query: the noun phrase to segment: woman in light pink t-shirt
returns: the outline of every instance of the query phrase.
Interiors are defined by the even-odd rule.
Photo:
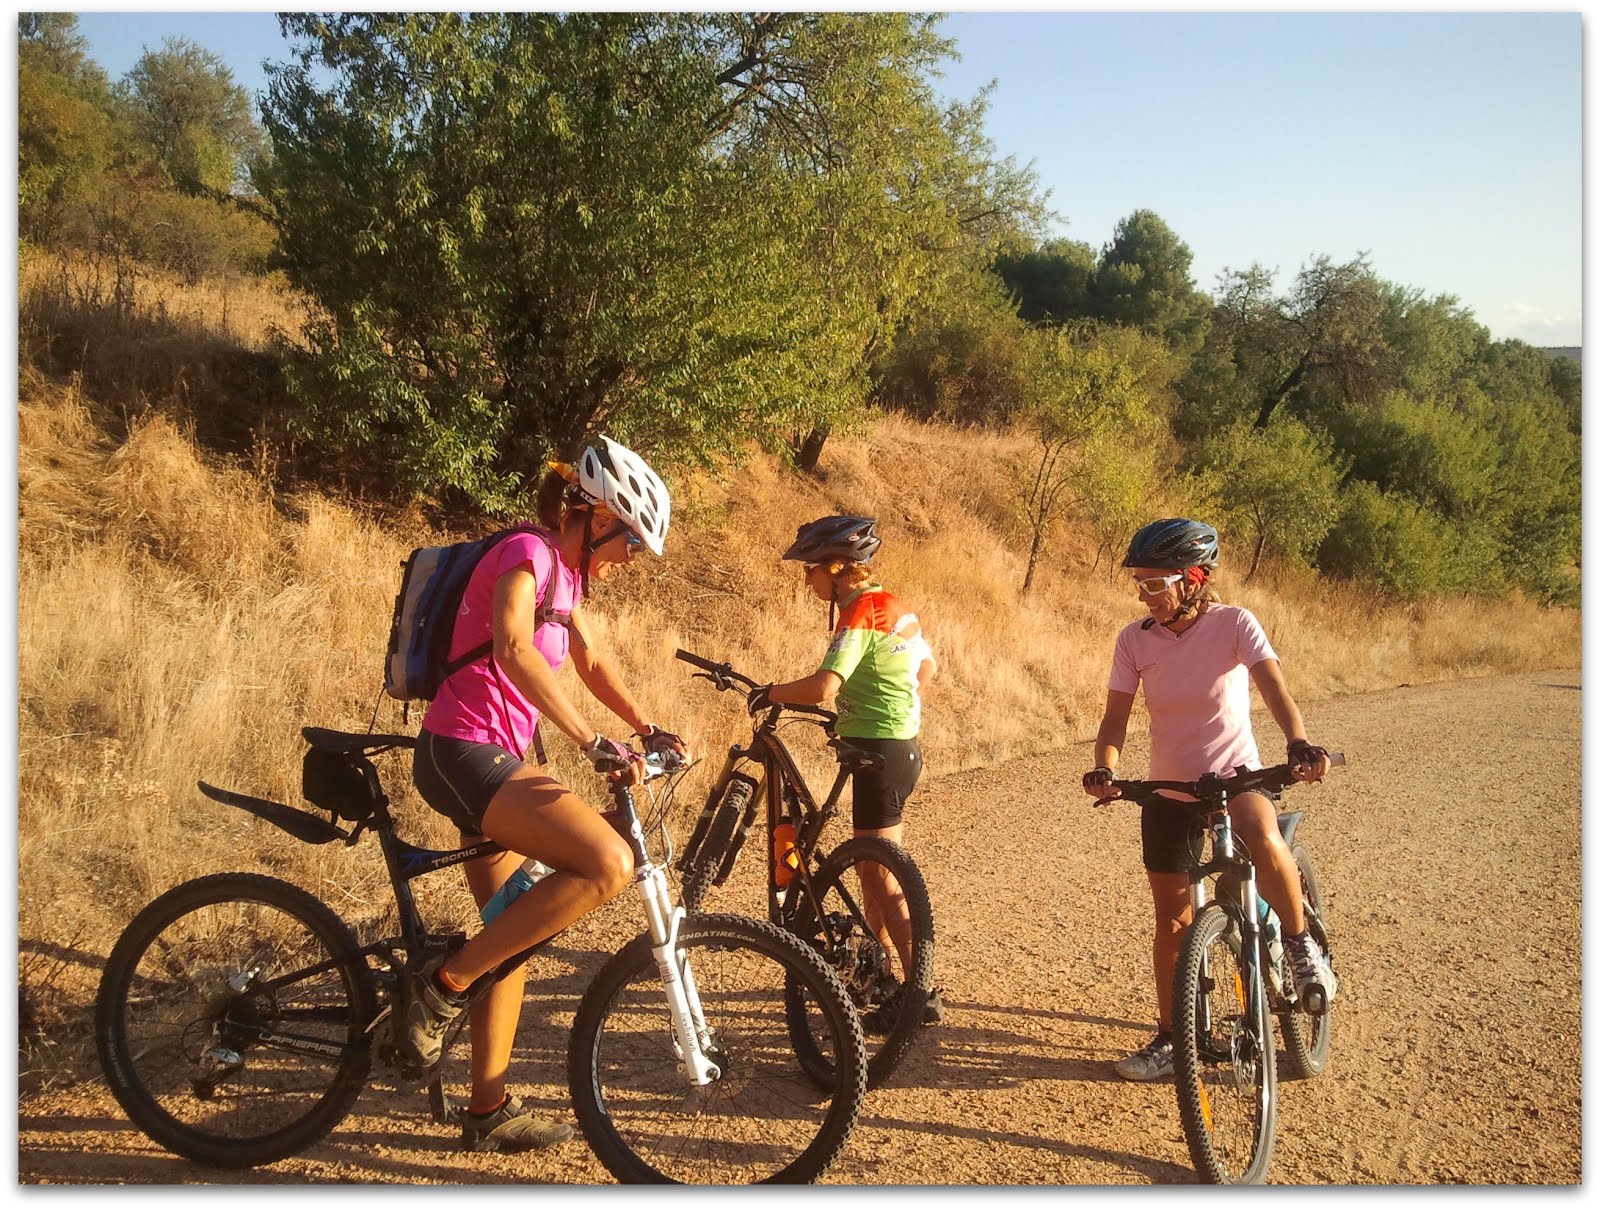
[[[1319,781],[1329,767],[1326,752],[1308,743],[1301,716],[1284,683],[1279,662],[1258,621],[1246,609],[1220,604],[1208,583],[1218,557],[1217,532],[1209,526],[1179,517],[1152,522],[1134,535],[1125,561],[1149,616],[1126,627],[1116,641],[1105,709],[1095,745],[1096,768],[1083,776],[1084,791],[1101,800],[1117,794],[1110,783],[1122,749],[1134,696],[1142,685],[1150,721],[1150,780],[1193,781],[1208,773],[1229,774],[1237,767],[1262,767],[1250,724],[1250,685],[1253,681],[1288,742],[1288,757],[1297,780]],[[1171,810],[1146,806],[1141,811],[1142,854],[1154,902],[1153,960],[1158,1010],[1156,1038],[1113,1066],[1122,1077],[1146,1082],[1172,1073],[1172,983],[1182,933],[1192,919],[1187,858],[1193,813],[1177,804]],[[1259,890],[1282,920],[1286,949],[1300,990],[1316,982],[1330,1001],[1337,988],[1330,967],[1306,929],[1297,869],[1277,827],[1275,806],[1266,795],[1253,792],[1230,796],[1231,823],[1255,861]]]

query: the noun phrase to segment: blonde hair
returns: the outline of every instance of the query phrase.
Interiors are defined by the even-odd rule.
[[[872,580],[873,574],[868,564],[852,559],[835,559],[827,564],[829,573],[837,589],[847,594]]]

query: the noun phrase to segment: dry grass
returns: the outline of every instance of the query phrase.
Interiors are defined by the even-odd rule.
[[[373,718],[399,561],[412,546],[439,539],[414,520],[379,519],[321,494],[278,495],[262,473],[202,452],[181,424],[154,410],[119,423],[82,383],[23,369],[19,392],[19,930],[25,1001],[33,1014],[80,1021],[104,954],[133,911],[162,889],[201,873],[236,867],[278,873],[307,885],[355,920],[372,916],[386,891],[372,851],[312,848],[198,795],[196,779],[297,804],[302,724],[363,730]],[[694,680],[670,654],[677,645],[731,661],[758,679],[790,678],[812,670],[825,644],[826,611],[776,556],[801,521],[832,510],[877,514],[889,539],[880,560],[883,581],[918,609],[942,667],[928,698],[924,746],[934,775],[1089,738],[1098,719],[1113,634],[1138,613],[1136,601],[1067,534],[1023,603],[1016,598],[1023,568],[1005,478],[989,469],[1023,456],[1018,438],[883,419],[858,438],[831,441],[817,479],[798,477],[759,455],[728,477],[684,483],[670,557],[601,588],[593,605],[598,629],[647,709],[710,756],[685,791],[691,803],[745,724],[741,701]],[[1316,734],[1316,698],[1436,679],[1576,664],[1579,617],[1517,601],[1394,608],[1357,589],[1291,576],[1240,587],[1223,576],[1223,594],[1263,617]],[[405,759],[389,756],[388,781],[409,837],[444,846],[454,834],[413,795]],[[425,911],[465,922],[471,907],[458,878],[422,884]],[[586,789],[593,781],[558,735],[550,743],[557,773]],[[25,1079],[62,1064],[26,1026]],[[795,727],[806,770],[822,779],[829,769],[819,736]],[[384,698],[376,728],[400,728],[400,708]]]

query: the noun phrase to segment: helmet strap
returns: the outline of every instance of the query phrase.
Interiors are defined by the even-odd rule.
[[[828,632],[832,633],[836,626],[837,604],[837,583],[830,574],[830,610],[828,626]]]
[[[593,535],[594,509],[590,506],[586,511],[584,538],[581,550],[579,573],[583,598],[588,599],[592,554],[594,548]]]

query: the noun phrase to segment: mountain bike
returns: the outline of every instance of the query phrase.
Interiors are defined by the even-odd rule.
[[[399,933],[363,944],[344,920],[310,892],[274,877],[226,872],[187,881],[155,899],[134,918],[111,951],[96,1000],[95,1038],[109,1086],[132,1122],[161,1146],[203,1164],[240,1169],[295,1154],[328,1134],[352,1109],[374,1060],[394,1071],[401,1086],[425,1086],[435,1121],[453,1119],[437,1070],[418,1070],[402,1055],[400,982],[431,955],[464,944],[464,934],[428,929],[409,886],[415,878],[505,850],[487,839],[450,852],[422,848],[401,840],[371,756],[416,744],[413,737],[307,728],[307,796],[331,817],[201,784],[204,795],[264,819],[306,843],[354,845],[365,831],[376,832],[398,911]],[[604,815],[631,844],[647,929],[603,964],[577,1008],[567,1053],[568,1084],[580,1130],[600,1162],[619,1182],[811,1182],[826,1172],[853,1130],[865,1092],[866,1060],[859,1022],[836,977],[809,948],[767,923],[736,915],[688,915],[672,902],[665,870],[672,856],[666,816],[683,762],[650,758],[645,778],[668,775],[664,794],[612,784],[613,809]],[[795,987],[804,989],[806,1043],[826,1051],[835,1077],[818,1093],[814,1064],[799,1068],[790,1034]],[[468,993],[477,998],[541,946],[534,945],[479,978]],[[463,1012],[443,1040],[447,1051],[471,1013]],[[647,831],[664,853],[652,860]],[[635,796],[648,802],[642,822]]]
[[[754,721],[750,742],[732,745],[678,863],[686,909],[698,910],[713,887],[721,886],[730,875],[763,803],[768,837],[768,919],[809,944],[837,976],[868,1026],[868,1088],[878,1087],[897,1066],[918,1034],[932,987],[934,924],[924,878],[905,848],[879,836],[854,837],[827,853],[820,846],[821,833],[835,812],[845,784],[854,770],[879,763],[883,757],[834,734],[835,714],[821,707],[775,703]],[[840,765],[832,788],[819,806],[777,730],[782,720],[814,723],[824,728]],[[882,920],[873,919],[863,882],[886,888],[898,883],[910,915],[909,966],[897,980],[891,955],[898,951]],[[680,649],[675,657],[702,670],[694,675],[711,681],[719,690],[751,691],[758,684],[729,666]],[[835,1078],[823,1048],[799,1043],[800,1060],[822,1084]],[[798,1021],[805,1006],[798,983],[790,1007]]]
[[[1333,1022],[1327,1003],[1300,1004],[1287,958],[1277,940],[1277,918],[1257,891],[1254,865],[1243,843],[1235,839],[1227,807],[1229,796],[1253,790],[1276,796],[1295,783],[1289,764],[1253,771],[1239,768],[1228,778],[1211,773],[1193,782],[1113,780],[1123,798],[1140,803],[1191,807],[1198,823],[1189,874],[1194,917],[1181,942],[1173,989],[1174,1074],[1183,1128],[1195,1168],[1208,1183],[1247,1184],[1264,1182],[1275,1145],[1278,1106],[1276,1057],[1269,1016],[1278,1016],[1289,1074],[1311,1078],[1326,1066]],[[1278,813],[1277,823],[1298,867],[1307,927],[1330,961],[1334,961],[1321,889],[1309,851],[1294,836],[1304,812]],[[1329,753],[1330,766],[1344,765],[1343,754]],[[1161,791],[1189,794],[1195,801],[1180,801]],[[1205,838],[1210,837],[1210,860],[1201,860]]]

